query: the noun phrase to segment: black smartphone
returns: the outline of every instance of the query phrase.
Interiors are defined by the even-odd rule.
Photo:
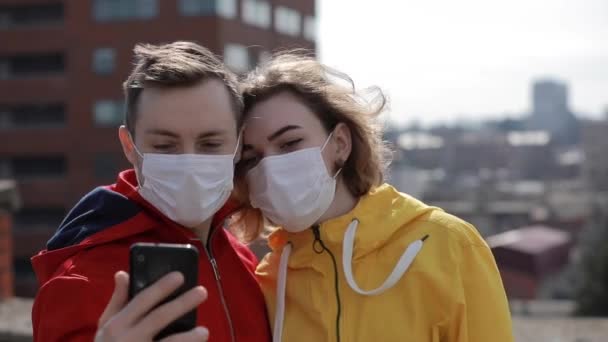
[[[198,285],[198,269],[199,255],[198,250],[193,245],[186,244],[140,243],[136,243],[131,246],[130,251],[130,265],[129,300],[168,273],[175,271],[181,272],[184,277],[184,284],[158,305],[161,305],[174,299]],[[197,319],[196,314],[196,310],[191,311],[170,324],[157,334],[154,339],[158,340],[173,334],[187,331],[195,328]]]

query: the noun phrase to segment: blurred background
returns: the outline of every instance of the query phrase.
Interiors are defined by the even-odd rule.
[[[608,341],[608,311],[608,0],[417,1],[273,0],[0,0],[0,340],[30,340],[29,310],[38,285],[29,261],[43,246],[76,200],[96,186],[114,182],[117,172],[128,167],[119,146],[116,128],[122,123],[124,102],[121,87],[132,66],[132,48],[137,42],[159,43],[180,40],[195,40],[218,54],[235,72],[244,73],[269,57],[273,51],[298,47],[312,51],[323,62],[352,76],[359,90],[377,84],[388,94],[391,108],[380,117],[395,155],[388,180],[397,188],[473,223],[492,247],[511,303],[516,341]]]

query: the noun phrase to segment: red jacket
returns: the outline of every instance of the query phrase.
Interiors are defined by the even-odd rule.
[[[98,321],[110,298],[114,285],[113,275],[120,270],[128,270],[130,246],[136,242],[190,243],[201,250],[205,248],[192,232],[168,219],[141,197],[136,189],[137,181],[133,170],[121,172],[116,184],[96,189],[84,197],[69,213],[56,233],[47,244],[47,248],[31,259],[40,285],[33,309],[32,318],[35,341],[93,341]],[[198,324],[207,327],[210,332],[210,341],[267,342],[271,339],[263,296],[254,276],[257,259],[248,248],[241,244],[228,232],[222,228],[223,221],[235,208],[228,203],[214,218],[208,244],[211,257],[216,260],[219,276],[216,280],[208,254],[200,252],[199,281],[208,291],[208,298],[197,310]],[[223,293],[225,305],[221,302]]]

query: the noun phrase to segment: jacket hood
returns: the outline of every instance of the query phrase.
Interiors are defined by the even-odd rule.
[[[83,197],[67,215],[55,233],[48,242],[45,250],[32,258],[32,263],[40,284],[44,284],[61,264],[79,251],[93,246],[123,239],[136,235],[148,230],[158,229],[162,226],[169,227],[174,235],[175,229],[187,237],[194,235],[192,231],[172,221],[154,207],[139,195],[136,174],[133,169],[120,172],[116,183],[110,186],[98,187]],[[212,226],[216,227],[238,208],[236,202],[230,200],[213,218]]]
[[[439,208],[429,206],[410,196],[399,192],[393,187],[386,183],[373,189],[367,194],[361,197],[354,209],[344,215],[323,222],[319,225],[320,237],[327,246],[341,245],[348,226],[353,220],[357,220],[359,227],[355,239],[355,245],[353,253],[355,259],[359,258],[382,247],[392,240],[395,233],[402,229],[408,229],[408,225],[424,215]],[[315,239],[312,228],[298,233],[290,233],[280,227],[269,236],[269,245],[275,251],[282,249],[285,244],[289,242],[293,244],[293,251],[290,258],[289,265],[294,268],[299,264],[306,264],[311,256],[309,248],[312,248]]]

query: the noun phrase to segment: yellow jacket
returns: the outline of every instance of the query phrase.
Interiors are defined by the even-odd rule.
[[[398,192],[386,183],[363,197],[352,211],[342,216],[324,222],[318,227],[298,233],[290,233],[280,229],[272,233],[268,241],[272,250],[260,264],[256,272],[265,296],[270,319],[275,332],[282,333],[282,341],[289,342],[307,341],[378,342],[401,341],[426,342],[500,342],[513,341],[510,315],[504,289],[494,260],[490,250],[473,226],[434,207],[430,207],[407,195]],[[364,295],[355,291],[357,285],[360,292],[378,288],[385,282],[408,247],[411,265],[385,292],[374,295]],[[284,315],[277,315],[276,303],[284,301],[278,293],[282,286],[276,282],[280,277],[281,254],[284,261],[286,278],[284,302]],[[343,245],[347,230],[355,234],[352,260],[343,255]],[[349,284],[344,266],[352,263],[353,283]]]

